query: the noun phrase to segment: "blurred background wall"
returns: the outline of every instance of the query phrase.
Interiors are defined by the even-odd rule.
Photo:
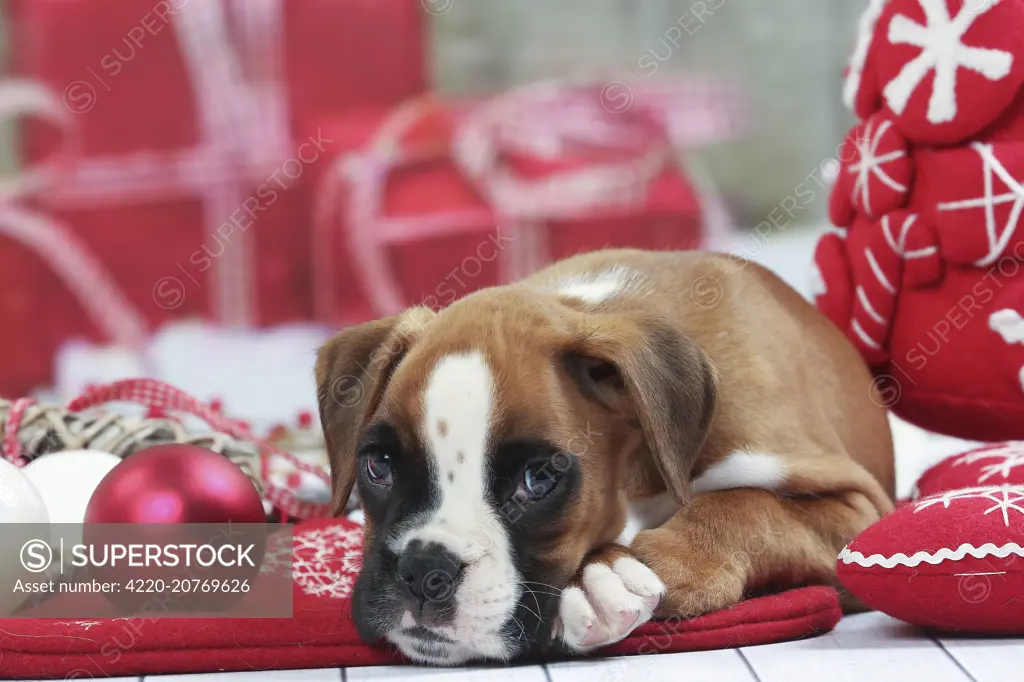
[[[12,139],[13,131],[10,126],[0,121],[0,175],[11,172],[14,166],[13,150],[14,146]],[[5,74],[8,69],[8,33],[5,12],[6,8],[4,0],[0,0],[0,74]]]
[[[755,226],[776,204],[833,152],[853,120],[840,101],[840,78],[852,45],[857,19],[865,3],[840,0],[598,0],[433,0],[434,74],[439,88],[454,92],[485,92],[543,78],[620,80],[638,89],[674,71],[701,71],[739,82],[748,94],[754,128],[746,138],[704,151],[702,159],[742,225]],[[826,204],[823,194],[806,209],[808,223],[823,218]]]

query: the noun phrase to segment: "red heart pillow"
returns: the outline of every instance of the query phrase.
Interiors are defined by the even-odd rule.
[[[840,581],[866,604],[903,621],[940,630],[992,634],[1024,635],[1024,486],[998,486],[965,488],[936,494],[908,503],[864,531],[840,553],[837,570]]]
[[[1024,441],[1011,441],[998,444],[990,445],[947,458],[926,471],[917,482],[913,495],[914,499],[963,488],[994,485],[1024,485]]]

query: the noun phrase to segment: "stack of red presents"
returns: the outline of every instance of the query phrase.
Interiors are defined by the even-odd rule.
[[[463,102],[432,94],[427,79],[430,15],[419,0],[209,0],[12,0],[6,16],[15,79],[0,82],[0,118],[15,119],[21,172],[0,187],[0,326],[0,395],[22,395],[50,382],[55,352],[70,338],[137,349],[161,324],[194,317],[242,329],[311,321],[338,326],[388,314],[417,302],[439,307],[470,291],[516,277],[561,256],[611,245],[677,249],[700,246],[706,238],[703,200],[679,166],[678,149],[732,135],[739,124],[731,92],[696,80],[669,88],[619,82],[572,88],[543,84]]]

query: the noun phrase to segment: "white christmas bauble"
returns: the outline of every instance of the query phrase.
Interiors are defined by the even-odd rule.
[[[29,479],[18,467],[4,459],[0,459],[0,523],[47,523],[49,519],[46,506],[37,489]]]
[[[80,524],[84,522],[86,509],[94,491],[104,477],[123,460],[112,454],[100,451],[74,450],[43,455],[29,463],[22,471],[35,486],[46,505],[51,524]]]
[[[0,617],[6,617],[15,612],[30,596],[29,592],[15,589],[18,581],[35,583],[40,581],[41,576],[26,570],[21,561],[21,548],[35,540],[48,541],[46,526],[49,519],[45,504],[35,487],[18,467],[0,458],[0,530],[3,542],[8,551],[0,552]]]

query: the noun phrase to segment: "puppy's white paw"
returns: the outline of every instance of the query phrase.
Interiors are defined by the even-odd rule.
[[[564,590],[561,597],[555,632],[572,651],[586,652],[620,641],[636,628],[650,619],[665,593],[665,585],[646,565],[631,557],[620,557],[609,567],[606,563],[594,562],[583,569],[581,584],[572,586]]]

